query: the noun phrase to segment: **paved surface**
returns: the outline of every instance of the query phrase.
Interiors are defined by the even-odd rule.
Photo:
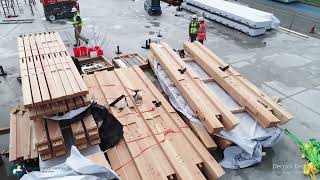
[[[295,115],[295,119],[283,126],[304,139],[311,138],[320,138],[319,132],[320,126],[320,110],[319,106],[320,98],[320,40],[313,38],[304,38],[281,31],[272,31],[263,36],[253,38],[239,32],[218,24],[210,22],[207,43],[208,47],[237,69],[247,78],[270,95],[281,97],[283,106]],[[98,42],[102,40],[106,32],[108,39],[104,45],[106,57],[112,57],[118,44],[122,52],[137,51],[147,56],[147,51],[140,48],[144,43],[146,39],[158,40],[159,29],[162,36],[161,40],[167,42],[176,49],[181,48],[182,43],[188,39],[187,31],[190,15],[184,12],[180,13],[178,18],[173,7],[169,7],[163,4],[163,15],[159,17],[149,17],[143,8],[143,0],[111,0],[107,1],[103,0],[90,1],[80,0],[82,16],[84,17],[84,30],[86,34],[92,34],[93,30],[99,35]],[[16,36],[22,33],[50,30],[58,30],[63,37],[66,44],[70,44],[66,34],[74,32],[70,24],[63,21],[53,24],[41,20],[42,16],[41,8],[39,7],[36,21],[32,24],[18,25],[0,25],[0,64],[10,73],[6,78],[0,77],[0,127],[9,125],[9,110],[21,100],[21,86],[16,79],[19,75],[19,69]],[[253,167],[241,170],[226,170],[226,174],[222,179],[250,179],[254,180],[265,179],[281,180],[292,179],[311,179],[303,175],[301,166],[306,162],[300,158],[300,151],[287,136],[283,136],[279,143],[273,147],[265,150],[267,154],[263,159],[262,163]],[[0,140],[1,148],[8,147],[8,136],[2,136]]]

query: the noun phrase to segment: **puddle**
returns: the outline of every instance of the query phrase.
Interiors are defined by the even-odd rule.
[[[160,23],[158,22],[149,22],[153,25],[152,26],[156,27],[160,27]]]

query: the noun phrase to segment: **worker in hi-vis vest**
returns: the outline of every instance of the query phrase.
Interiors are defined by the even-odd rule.
[[[78,10],[74,7],[73,7],[71,12],[74,13],[73,20],[73,25],[75,30],[75,34],[76,44],[73,46],[80,46],[80,36],[82,29],[82,19]]]
[[[191,42],[192,42],[196,41],[197,35],[197,33],[199,25],[197,21],[197,15],[193,14],[195,15],[192,15],[192,18],[191,22],[189,26],[189,38]]]
[[[197,32],[198,32],[197,36],[197,40],[201,43],[203,44],[204,40],[206,40],[207,25],[206,24],[204,20],[204,17],[200,17],[199,20],[199,26]]]

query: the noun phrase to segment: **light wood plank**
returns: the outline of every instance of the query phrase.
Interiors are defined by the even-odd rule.
[[[9,152],[9,161],[11,162],[16,160],[17,158],[17,126],[17,121],[16,110],[14,110],[14,111],[10,113],[10,135]]]
[[[189,104],[193,110],[203,122],[206,128],[210,134],[217,133],[222,130],[223,126],[219,119],[220,113],[218,112],[216,107],[214,107],[212,103],[208,101],[208,98],[205,91],[202,88],[205,86],[199,86],[193,81],[191,77],[196,78],[194,74],[190,76],[187,73],[183,74],[179,74],[180,78],[176,76],[178,69],[182,69],[185,67],[181,67],[175,56],[167,51],[167,48],[162,45],[151,44],[151,50],[154,55],[152,61],[158,60],[161,66],[166,72],[179,91],[183,96]],[[191,70],[187,70],[188,72]],[[197,103],[202,102],[204,103]]]
[[[220,69],[221,66],[217,63],[215,59],[212,55],[208,53],[208,51],[203,50],[204,46],[197,43],[190,43],[186,42],[184,45],[185,50],[192,55],[197,63],[221,86],[241,105],[248,108],[252,113],[256,120],[264,127],[272,127],[279,123],[279,119],[278,119],[269,111],[261,104],[257,101],[256,97],[252,96],[248,90],[246,90],[244,86],[233,76],[227,75],[228,71],[224,72]]]

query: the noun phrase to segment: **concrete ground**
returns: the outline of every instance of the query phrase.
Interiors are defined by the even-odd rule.
[[[320,139],[320,108],[319,104],[320,100],[320,39],[311,38],[304,38],[278,30],[271,31],[265,35],[257,37],[250,37],[237,31],[213,22],[208,22],[208,39],[205,43],[210,49],[241,72],[246,77],[269,95],[281,97],[281,103],[286,108],[296,117],[284,126],[303,139],[314,138]],[[92,43],[97,40],[97,44],[102,41],[106,33],[107,40],[103,44],[107,58],[115,56],[114,52],[119,44],[121,52],[131,52],[136,51],[147,56],[147,51],[141,48],[146,39],[159,40],[167,42],[175,49],[181,48],[183,42],[188,40],[187,30],[190,14],[183,12],[177,13],[173,7],[162,4],[163,15],[159,17],[149,17],[143,8],[143,0],[132,1],[128,0],[97,0],[93,1],[80,0],[81,11],[84,21],[84,32],[90,38],[94,32],[100,38],[93,38]],[[9,126],[9,110],[20,102],[22,94],[20,84],[16,79],[19,75],[19,68],[16,38],[21,33],[51,30],[59,31],[67,45],[71,45],[73,30],[71,24],[65,21],[59,21],[53,24],[40,19],[44,16],[39,4],[34,24],[6,25],[0,25],[0,63],[9,74],[5,77],[0,77],[0,127]],[[253,167],[240,170],[226,170],[226,175],[220,179],[273,179],[277,180],[296,179],[310,179],[303,175],[302,165],[306,162],[301,157],[300,149],[284,134],[281,141],[273,147],[266,150],[266,155],[261,163]],[[0,136],[0,149],[8,148],[8,136]],[[4,172],[0,172],[1,178],[7,179]],[[162,37],[157,37],[159,30]],[[24,17],[28,15],[26,10]]]

